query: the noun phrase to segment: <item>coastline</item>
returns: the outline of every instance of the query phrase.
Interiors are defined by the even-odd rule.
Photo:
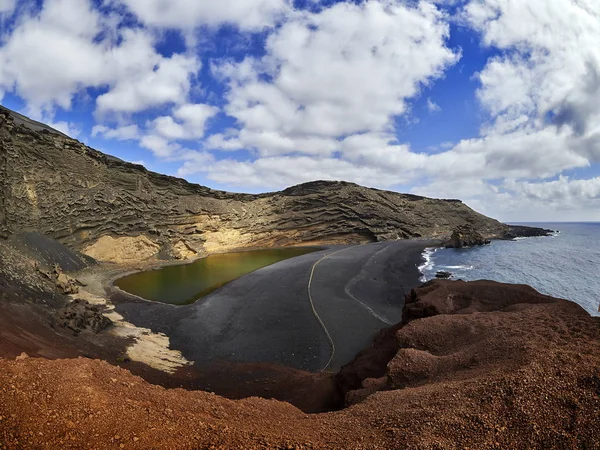
[[[585,223],[549,223],[527,224],[555,230],[552,234],[545,236],[517,237],[510,240],[493,240],[490,246],[462,249],[429,249],[423,254],[427,261],[421,265],[421,269],[426,275],[421,281],[428,281],[434,278],[438,271],[448,272],[452,274],[452,280],[461,279],[467,281],[487,279],[510,284],[527,284],[544,294],[559,298],[567,298],[577,303],[592,315],[597,316],[600,311],[597,294],[600,285],[594,268],[600,254],[600,247],[597,243],[600,235],[600,224],[595,222]]]
[[[109,309],[108,314],[118,325],[97,335],[85,332],[76,338],[67,329],[55,331],[67,337],[60,341],[63,350],[53,353],[50,336],[40,353],[29,347],[25,350],[32,356],[46,356],[56,358],[83,356],[100,359],[127,369],[150,382],[167,387],[182,387],[193,390],[210,390],[232,398],[243,398],[249,396],[267,396],[290,402],[306,411],[321,411],[337,407],[335,372],[373,342],[372,338],[382,329],[400,320],[404,296],[414,287],[419,286],[421,254],[425,248],[440,241],[416,239],[377,243],[359,246],[343,246],[349,250],[318,267],[315,277],[315,303],[337,342],[350,341],[350,347],[339,346],[332,372],[320,374],[316,372],[319,360],[330,356],[330,349],[313,317],[304,317],[298,307],[308,307],[306,288],[303,280],[308,274],[312,261],[305,261],[298,273],[286,266],[280,270],[291,280],[289,284],[276,273],[267,273],[262,281],[249,274],[231,283],[241,283],[234,290],[246,293],[248,287],[260,281],[253,289],[260,303],[254,311],[237,312],[243,315],[249,312],[250,322],[256,322],[253,335],[259,339],[246,339],[247,325],[237,322],[226,346],[236,348],[249,347],[255,352],[247,358],[222,358],[223,353],[206,358],[185,357],[196,348],[213,348],[211,342],[190,339],[188,331],[199,332],[192,319],[199,313],[194,307],[180,307],[152,302],[121,291],[111,283],[127,273],[156,269],[169,265],[181,265],[180,261],[155,261],[127,265],[101,264],[70,274],[86,284],[70,298],[81,298],[95,305],[106,305]],[[249,299],[231,303],[231,286],[226,286],[211,294],[218,298],[202,300],[195,305],[210,303],[208,309],[201,308],[200,313],[215,312],[224,297],[232,312]],[[264,321],[277,321],[284,319],[284,324],[271,330],[269,339],[260,339],[266,327]],[[305,395],[308,388],[324,393],[316,403]],[[340,316],[339,301],[351,304],[351,309]],[[375,318],[360,302],[387,319],[385,323]],[[207,331],[214,338],[214,329],[226,329],[230,326],[221,322]],[[341,274],[347,277],[335,285],[329,281]],[[277,293],[273,295],[271,282],[273,278],[278,280]],[[127,352],[138,343],[143,352]],[[320,252],[325,254],[341,247],[331,246]],[[270,355],[256,350],[269,349],[273,344]],[[267,307],[270,303],[278,306],[275,311]],[[260,269],[271,272],[276,266]],[[272,292],[269,298],[263,298],[266,291]],[[216,342],[222,351],[224,342]],[[306,348],[305,354],[295,350]],[[290,353],[287,348],[289,343],[293,348]],[[175,331],[183,323],[183,330]]]
[[[311,259],[338,250],[340,246],[330,246],[319,252],[303,255],[310,260],[300,263],[299,272],[295,272],[297,257],[259,270],[268,272],[263,276],[272,294],[257,307],[258,312],[244,312],[258,322],[270,314],[273,321],[288,320],[285,324],[268,332],[271,337],[264,340],[264,327],[236,332],[243,339],[245,348],[264,349],[269,341],[277,344],[270,356],[256,351],[247,358],[223,358],[223,353],[207,354],[193,349],[212,349],[224,343],[204,340],[193,317],[200,311],[213,317],[220,302],[248,303],[248,296],[235,301],[235,292],[247,293],[249,286],[257,284],[256,273],[241,277],[192,305],[177,306],[153,302],[122,291],[112,283],[126,273],[157,269],[174,263],[155,263],[131,267],[100,265],[74,274],[86,284],[85,291],[106,299],[108,306],[121,324],[113,329],[134,327],[141,332],[128,334],[127,346],[121,354],[127,354],[127,348],[135,347],[135,340],[145,336],[142,345],[159,345],[161,352],[153,351],[159,365],[144,359],[119,364],[148,381],[167,387],[183,387],[194,390],[207,390],[232,398],[265,395],[265,382],[268,387],[267,396],[290,402],[306,411],[313,412],[335,408],[341,400],[336,398],[337,389],[333,373],[316,374],[318,358],[326,356],[329,349],[312,317],[299,316],[295,304],[307,306],[306,292],[301,281],[292,291],[300,295],[299,299],[289,297],[287,284],[277,274],[277,266],[283,264],[282,272],[294,282],[302,280],[302,272],[307,274]],[[349,313],[340,318],[337,306],[326,304],[331,295],[336,296],[351,294],[389,317],[388,322],[396,324],[401,318],[404,295],[420,285],[418,268],[423,250],[437,241],[417,239],[373,244],[374,251],[354,262],[353,252],[363,253],[369,246],[345,246],[350,254],[340,253],[338,261],[327,261],[317,273],[315,280],[317,307],[331,328],[336,341],[350,339],[352,347],[345,349],[340,346],[334,372],[371,344],[374,336],[382,329],[391,325],[373,319],[366,311]],[[339,272],[339,267],[345,267],[349,274],[349,282],[331,290],[327,280]],[[295,348],[308,348],[319,355],[306,365],[307,355],[285,348],[290,344]],[[305,395],[307,386],[322,393],[316,402]],[[269,302],[280,304],[275,314],[261,312]],[[208,327],[208,334],[215,338],[213,331],[221,325]],[[274,296],[272,279],[280,279]],[[281,305],[278,298],[287,297],[286,305]],[[312,330],[308,334],[298,333],[298,329]],[[156,342],[156,336],[164,337],[162,342]],[[284,312],[291,306],[292,314]],[[190,330],[197,335],[190,338]]]
[[[172,347],[181,351],[187,360],[205,363],[218,359],[238,363],[273,363],[305,370],[315,370],[329,351],[329,346],[310,311],[306,291],[309,270],[315,262],[335,247],[277,263],[241,277],[191,305],[175,306],[142,300],[115,288],[109,289],[109,296],[116,309],[128,322],[170,336]],[[399,248],[410,248],[410,255],[404,251],[398,252],[399,258],[381,255],[386,261],[371,261],[366,285],[355,288],[357,297],[362,298],[367,292],[371,298],[365,300],[374,308],[379,308],[385,314],[395,314],[391,320],[395,323],[401,316],[403,295],[420,284],[418,267],[423,249],[432,241],[408,240],[350,247],[347,254],[342,253],[321,265],[315,276],[313,291],[319,312],[327,323],[333,323],[336,340],[343,340],[348,328],[358,327],[359,337],[348,337],[354,347],[359,343],[368,345],[372,336],[380,329],[387,326],[369,316],[363,308],[351,302],[343,317],[339,317],[338,308],[342,302],[348,303],[345,292],[346,284],[353,280],[376,250],[393,244]],[[354,353],[344,350],[338,354],[345,358],[337,367],[351,359],[364,345],[360,345]],[[335,274],[346,278],[338,280],[337,284],[328,281]],[[227,330],[226,336],[222,336],[221,330]],[[394,297],[400,302],[393,304]]]

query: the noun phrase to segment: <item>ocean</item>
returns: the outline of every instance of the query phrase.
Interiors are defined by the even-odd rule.
[[[515,223],[515,225],[525,225],[545,228],[559,231],[550,237],[521,238],[511,241],[493,241],[491,245],[464,249],[427,249],[424,254],[425,261],[420,268],[424,282],[433,279],[438,271],[446,271],[452,273],[452,279],[461,279],[467,281],[485,279],[508,283],[527,284],[545,294],[577,302],[592,315],[599,316],[600,290],[600,223]]]

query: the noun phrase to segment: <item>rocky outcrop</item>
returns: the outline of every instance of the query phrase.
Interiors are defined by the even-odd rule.
[[[59,264],[55,264],[52,270],[50,271],[45,270],[38,265],[40,264],[36,261],[35,265],[37,269],[42,275],[48,279],[53,281],[59,294],[67,295],[76,294],[79,292],[79,286],[76,280],[65,274]]]
[[[541,295],[529,287],[486,282],[473,283],[435,281],[410,293],[403,323],[383,332],[372,348],[363,352],[361,364],[347,365],[345,374],[365,376],[351,393],[355,405],[340,411],[308,415],[288,404],[259,398],[231,401],[206,392],[164,388],[152,385],[126,371],[98,360],[78,359],[51,361],[29,357],[18,361],[0,359],[0,440],[9,448],[157,448],[334,449],[429,448],[444,449],[467,448],[524,448],[535,449],[598,448],[600,399],[600,318],[593,318],[574,303]],[[315,395],[307,384],[306,396]]]
[[[458,227],[454,230],[449,240],[445,242],[445,248],[460,248],[485,245],[490,244],[490,240],[486,238],[470,224],[466,224]]]
[[[535,227],[522,226],[510,225],[508,230],[505,234],[503,238],[506,239],[514,239],[520,237],[538,237],[551,236],[556,232],[553,230]]]
[[[76,333],[87,331],[97,333],[109,327],[113,323],[103,315],[103,307],[96,305],[91,305],[88,301],[80,299],[76,299],[57,312],[57,320],[62,326],[71,330]]]
[[[415,320],[439,315],[468,314],[480,312],[502,311],[513,305],[520,304],[531,304],[566,302],[541,294],[531,287],[524,285],[511,285],[488,281],[476,281],[472,282],[456,281],[433,280],[414,290],[405,298],[405,305],[403,309],[402,323],[405,325]]]
[[[5,109],[0,110],[0,236],[29,231],[40,232],[76,250],[83,250],[100,259],[118,262],[129,261],[132,257],[115,251],[108,239],[134,238],[152,252],[142,252],[140,258],[191,258],[212,252],[244,247],[278,246],[320,243],[355,243],[418,237],[444,238],[461,225],[469,224],[485,238],[503,237],[509,227],[476,212],[457,200],[438,200],[362,187],[351,183],[319,181],[296,186],[280,192],[257,195],[233,194],[191,184],[183,180],[150,172],[141,166],[127,163],[103,154],[40,124],[28,121]]]
[[[84,253],[98,261],[104,262],[105,261],[119,263],[128,263],[146,260],[158,254],[160,250],[160,246],[145,236],[112,238],[112,236],[104,236],[82,250]]]

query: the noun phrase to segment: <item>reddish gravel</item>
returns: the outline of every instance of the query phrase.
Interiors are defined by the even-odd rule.
[[[395,333],[396,352],[379,380],[364,380],[365,391],[374,392],[363,401],[341,411],[308,416],[289,404],[256,398],[234,401],[203,392],[163,389],[99,360],[77,359],[49,361],[44,359],[0,360],[0,448],[182,448],[315,448],[344,448],[367,449],[386,448],[477,449],[564,448],[600,449],[600,319],[592,318],[574,303],[541,296],[531,289],[486,282],[475,283],[435,282],[410,294],[408,309],[419,303],[422,318],[411,320]]]

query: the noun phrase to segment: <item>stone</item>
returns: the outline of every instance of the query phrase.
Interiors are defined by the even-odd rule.
[[[476,230],[471,224],[465,224],[457,227],[453,232],[449,240],[445,242],[445,248],[460,248],[485,245],[490,244],[490,240],[483,237],[481,233]]]
[[[57,312],[57,320],[62,326],[71,330],[76,333],[87,331],[98,333],[112,325],[111,321],[103,315],[103,308],[96,305],[92,305],[85,300],[80,299],[76,299]]]
[[[63,272],[60,266],[57,263],[54,267],[53,274],[58,292],[65,295],[76,294],[79,292],[79,286],[76,280],[72,278]]]

